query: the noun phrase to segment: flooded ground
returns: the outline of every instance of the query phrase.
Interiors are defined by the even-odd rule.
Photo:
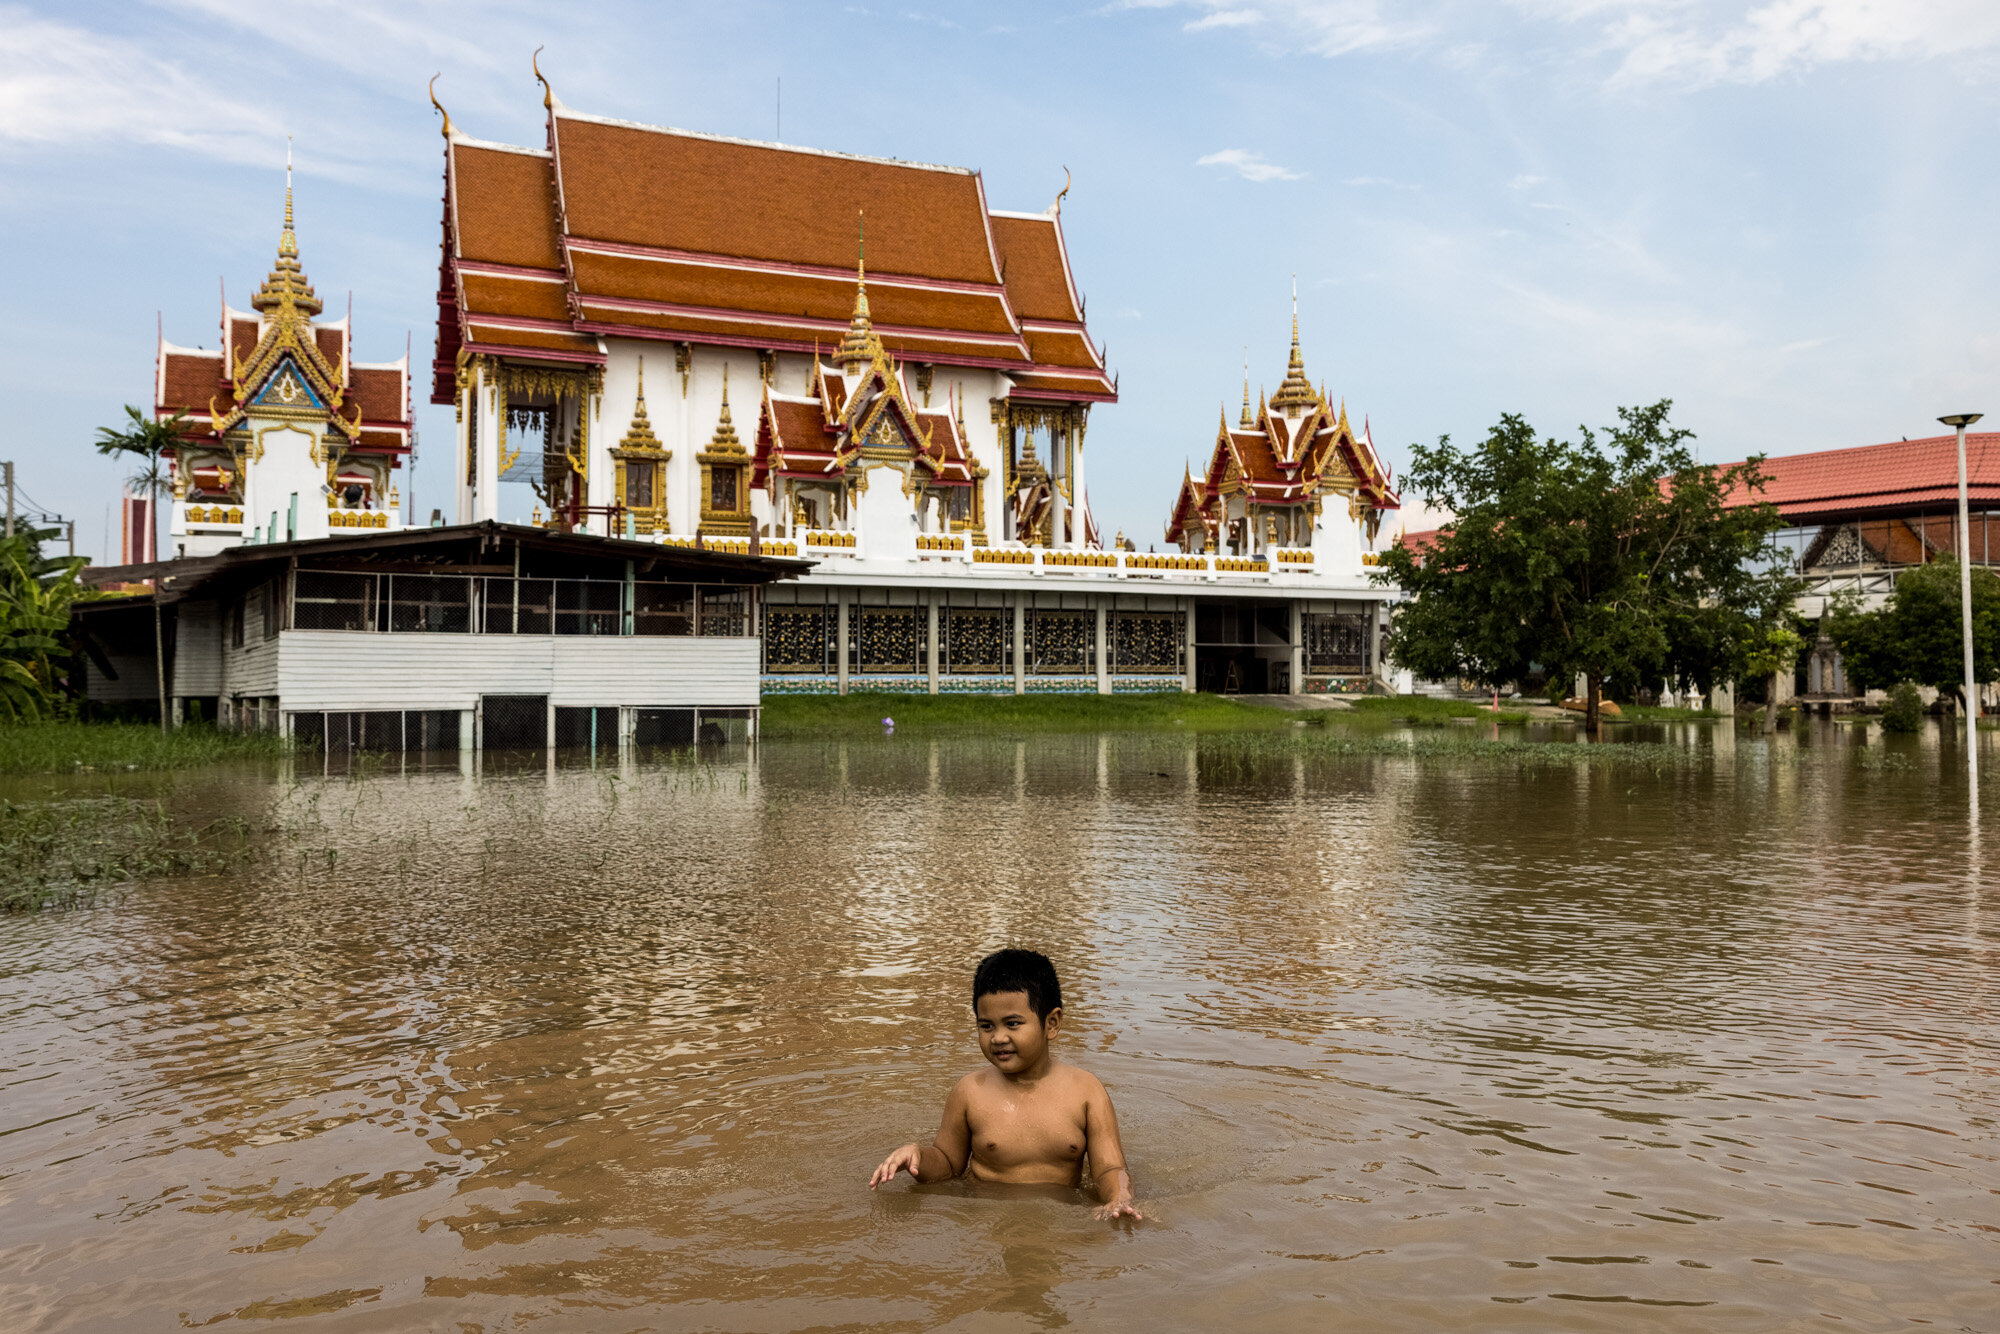
[[[1827,725],[1767,741],[1713,726],[1666,730],[1622,761],[1327,755],[1310,737],[1108,737],[782,744],[718,764],[173,779],[178,807],[251,818],[275,850],[245,874],[147,885],[81,909],[0,920],[0,1328],[12,1331],[188,1328],[686,1330],[1760,1330],[2000,1326],[2000,1024],[1994,1015],[1996,904],[1948,737],[1902,743]],[[949,1080],[975,1063],[966,984],[973,961],[1003,943],[1049,951],[1072,999],[1062,1051],[1109,1084],[1149,1223],[1125,1231],[1094,1222],[1080,1198],[1014,1198],[955,1187],[865,1189],[868,1172],[898,1142],[929,1135]]]

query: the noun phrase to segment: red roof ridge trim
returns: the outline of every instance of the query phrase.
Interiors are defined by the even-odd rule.
[[[966,176],[978,176],[975,170],[961,167],[829,150],[690,130],[678,127],[657,125],[576,111],[560,104],[552,109],[553,117],[652,133],[670,135],[719,143],[830,158]]]
[[[577,298],[579,306],[650,314],[671,315],[742,324],[761,324],[837,332],[847,328],[848,321],[833,318],[654,302],[638,299],[579,293]],[[1008,334],[974,332],[925,326],[907,326],[876,323],[873,328],[884,336],[1004,346],[1027,353],[1019,338]]]
[[[477,276],[487,276],[566,284],[569,280],[562,269],[510,265],[487,261],[457,259],[455,263],[459,273]]]
[[[825,279],[853,286],[856,274],[852,268],[753,259],[744,257],[596,240],[566,234],[560,238],[565,249],[672,263]],[[1005,284],[921,277],[871,269],[866,277],[871,285],[928,290],[988,294],[1005,299]]]

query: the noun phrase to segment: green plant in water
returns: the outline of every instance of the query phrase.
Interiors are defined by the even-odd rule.
[[[1886,732],[1913,733],[1919,730],[1922,724],[1924,708],[1919,689],[1914,683],[1906,681],[1897,684],[1891,692],[1883,713],[1883,725]]]
[[[0,800],[0,911],[27,911],[68,905],[91,890],[147,878],[220,871],[249,857],[248,828],[239,820],[224,820],[185,830],[157,803],[115,798],[40,803]]]

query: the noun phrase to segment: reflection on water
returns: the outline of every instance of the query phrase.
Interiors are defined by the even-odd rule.
[[[1769,740],[1712,727],[1661,731],[1685,763],[1563,764],[1327,757],[1299,744],[1123,736],[776,745],[720,763],[493,766],[176,781],[189,813],[239,812],[269,829],[276,852],[248,874],[148,886],[79,912],[1,920],[0,1328],[155,1329],[312,1316],[315,1329],[1217,1328],[1776,1329],[1822,1321],[1988,1328],[1997,1309],[1994,952],[1950,738],[1895,743],[1827,726]],[[1003,942],[1051,952],[1072,1000],[1064,1047],[1112,1087],[1149,1223],[1126,1232],[1095,1223],[1081,1197],[864,1184],[888,1147],[929,1132],[950,1079],[976,1061],[965,996],[971,962]]]

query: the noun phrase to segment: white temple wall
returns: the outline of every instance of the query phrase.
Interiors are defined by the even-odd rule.
[[[299,423],[274,422],[252,416],[243,423],[254,439],[251,454],[262,453],[248,461],[244,470],[245,521],[267,540],[272,532],[271,519],[276,516],[276,540],[322,538],[328,535],[325,464],[314,460],[319,437],[314,429]],[[296,496],[296,531],[288,528]]]

